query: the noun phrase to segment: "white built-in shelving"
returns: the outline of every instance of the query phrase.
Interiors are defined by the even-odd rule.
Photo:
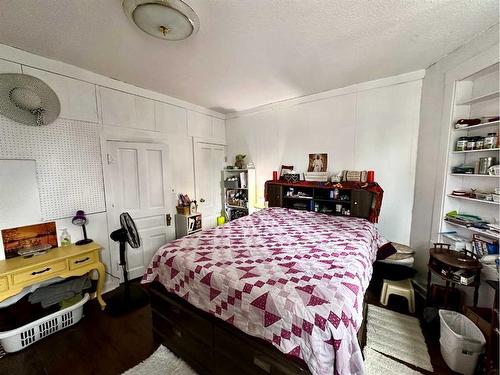
[[[490,100],[495,99],[499,97],[499,90],[494,90],[494,91],[472,97],[468,99],[455,104],[457,105],[470,105]]]
[[[499,163],[500,157],[500,147],[484,149],[456,151],[456,143],[459,138],[464,136],[468,137],[485,136],[489,133],[500,133],[500,121],[484,122],[476,125],[455,129],[455,124],[459,119],[482,118],[492,118],[499,115],[499,68],[498,57],[496,63],[480,67],[476,70],[471,69],[457,80],[453,82],[453,93],[450,97],[453,102],[450,116],[449,137],[449,145],[446,162],[447,170],[445,178],[444,196],[441,213],[443,219],[449,211],[456,211],[460,214],[473,215],[482,218],[485,222],[499,223],[499,203],[494,201],[478,199],[472,197],[452,195],[453,191],[493,193],[496,188],[500,187],[500,176],[482,174],[465,174],[453,173],[452,168],[461,165],[474,166],[483,157],[496,157],[495,165]],[[494,232],[442,220],[440,228],[440,235],[439,240],[454,245],[466,241],[471,242],[473,234],[480,234],[489,238],[499,239],[499,235]]]
[[[490,178],[499,179],[500,177],[500,175],[479,174],[474,174],[458,173],[452,173],[449,175],[459,177],[471,177],[486,178]]]
[[[487,122],[469,126],[461,128],[454,128],[453,130],[457,132],[469,131],[474,130],[488,128],[492,128],[499,127],[500,123],[500,121],[490,121],[492,122]]]
[[[488,149],[482,149],[474,150],[456,151],[452,151],[453,154],[464,154],[479,153],[492,152],[499,151],[500,149],[500,148],[492,148]]]
[[[500,235],[499,234],[495,234],[491,232],[477,228],[470,226],[472,227],[467,227],[463,225],[458,224],[446,221],[445,222],[446,224],[451,226],[452,227],[463,229],[473,233],[480,234],[490,238],[499,239]],[[450,235],[445,233],[445,234],[442,235],[450,239]],[[466,238],[468,237],[464,237],[462,238]]]
[[[500,204],[499,202],[491,201],[483,199],[479,199],[463,196],[459,196],[451,194],[447,194],[449,195],[447,196],[455,199],[459,199],[476,202],[487,204],[491,204],[498,205]]]

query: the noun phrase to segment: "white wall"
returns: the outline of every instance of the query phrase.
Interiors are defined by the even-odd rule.
[[[247,161],[255,164],[257,175],[257,199],[262,202],[264,193],[264,182],[272,178],[272,170],[278,170],[282,164],[294,166],[297,171],[307,171],[308,153],[328,153],[328,171],[335,172],[346,169],[363,170],[375,170],[376,179],[385,191],[379,225],[381,231],[389,240],[409,244],[413,201],[417,138],[418,134],[422,71],[365,83],[341,89],[283,102],[256,110],[233,114],[226,122],[229,161],[234,160],[234,156],[240,153],[247,154]]]
[[[61,116],[55,123],[42,128],[31,128],[0,116],[0,159],[36,159],[37,177],[40,190],[42,219],[47,222],[55,219],[59,233],[61,228],[68,228],[74,242],[82,237],[81,228],[71,225],[70,218],[76,209],[85,209],[89,215],[88,235],[104,247],[101,260],[110,268],[109,233],[116,228],[107,228],[103,173],[101,149],[105,139],[114,137],[136,139],[167,143],[169,147],[171,184],[174,191],[194,195],[194,182],[192,140],[194,136],[225,143],[224,116],[216,112],[161,94],[139,88],[63,63],[45,58],[0,44],[0,73],[10,72],[30,74],[40,78],[55,90],[61,102]],[[86,177],[76,166],[83,164],[82,151],[71,150],[83,140],[74,135],[77,129],[85,129],[93,144],[85,150],[93,164],[88,171],[92,171],[90,185],[80,182]],[[97,203],[91,205],[86,197],[90,189]],[[17,221],[14,225],[33,224],[31,216],[25,223]],[[39,144],[42,132],[44,141],[42,150]],[[5,256],[0,247],[0,260]],[[54,205],[43,196],[52,198]],[[9,227],[8,223],[2,223],[3,227]]]

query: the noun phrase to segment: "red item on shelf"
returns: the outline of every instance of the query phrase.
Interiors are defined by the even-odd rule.
[[[374,181],[374,172],[373,170],[369,170],[368,172],[367,170],[367,182],[369,183],[373,183]]]
[[[277,171],[273,171],[273,180],[276,181],[278,180],[278,173]]]

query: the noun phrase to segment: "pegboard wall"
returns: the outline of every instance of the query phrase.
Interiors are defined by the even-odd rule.
[[[104,187],[99,136],[99,125],[81,121],[69,120],[60,118],[50,125],[37,127],[20,124],[0,115],[0,159],[36,159],[37,175],[42,216],[43,220],[55,219],[72,216],[78,209],[82,209],[87,213],[93,213],[105,211]]]

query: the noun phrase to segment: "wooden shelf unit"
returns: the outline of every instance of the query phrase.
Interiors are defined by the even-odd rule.
[[[282,181],[266,181],[266,199],[270,207],[282,207],[312,211],[329,214],[337,216],[350,216],[368,218],[374,197],[374,193],[360,188],[354,188],[348,183],[344,183],[342,188],[337,189],[331,185],[326,185],[323,183],[309,182],[289,183]],[[298,192],[305,193],[308,197],[287,196],[287,192],[293,190],[296,195]],[[338,198],[333,198],[334,190],[338,190]],[[349,199],[338,199],[343,196]]]

